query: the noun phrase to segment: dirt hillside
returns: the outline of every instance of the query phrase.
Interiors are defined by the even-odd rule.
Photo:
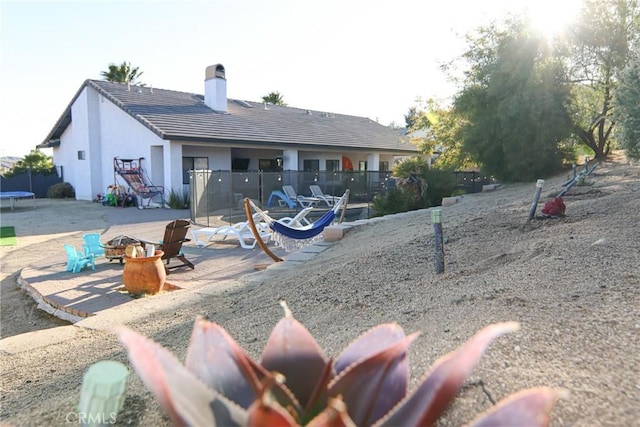
[[[366,329],[383,322],[398,322],[408,332],[421,331],[410,352],[413,385],[438,357],[457,347],[485,325],[510,319],[521,323],[521,330],[497,340],[488,351],[440,425],[461,425],[508,394],[530,387],[549,386],[568,389],[570,398],[559,402],[553,412],[553,426],[639,426],[640,411],[640,168],[619,156],[598,166],[583,185],[575,187],[565,198],[567,217],[526,222],[535,184],[503,185],[495,191],[464,196],[459,204],[444,209],[445,274],[434,273],[433,233],[428,210],[396,215],[362,225],[300,268],[288,271],[271,269],[243,278],[235,288],[204,296],[194,303],[155,313],[129,326],[158,341],[183,359],[195,316],[202,315],[223,325],[252,356],[258,358],[271,330],[283,314],[278,301],[284,298],[296,317],[306,325],[329,357],[334,355]],[[12,425],[62,425],[76,409],[83,372],[93,363],[107,358],[128,363],[121,346],[110,332],[69,326],[47,330],[49,334],[68,333],[71,339],[26,352],[1,354],[2,404],[0,419]],[[117,420],[124,425],[168,425],[168,421],[136,375],[131,374],[125,406]],[[558,193],[568,176],[546,177],[540,205]]]

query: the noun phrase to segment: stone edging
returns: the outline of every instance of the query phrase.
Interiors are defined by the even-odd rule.
[[[43,296],[34,287],[29,284],[27,280],[22,277],[22,270],[17,278],[17,282],[20,288],[26,291],[37,304],[37,308],[46,312],[58,318],[74,323],[76,323],[88,317],[94,316],[96,314],[86,312],[63,306]]]

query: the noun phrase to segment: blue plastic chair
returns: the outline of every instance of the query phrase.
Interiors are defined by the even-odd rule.
[[[100,244],[100,233],[89,233],[83,235],[83,242],[84,240],[83,248],[83,252],[87,255],[92,254],[96,257],[105,256],[105,251],[104,247]]]
[[[276,191],[272,191],[267,201],[266,206],[269,207],[275,206],[276,201],[279,205],[284,206],[285,204],[291,209],[296,207],[297,203],[291,199],[285,194],[279,191],[275,190]]]
[[[74,246],[68,244],[64,244],[64,248],[67,256],[67,260],[66,271],[72,271],[73,273],[77,273],[83,268],[91,264],[93,270],[95,270],[95,256],[92,254],[85,255],[81,252],[77,250]]]

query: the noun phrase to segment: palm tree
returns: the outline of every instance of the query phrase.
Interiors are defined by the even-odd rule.
[[[263,96],[262,99],[265,103],[269,103],[275,105],[286,106],[288,105],[284,102],[283,97],[280,93],[276,91],[277,92],[271,92],[267,95]]]
[[[101,74],[105,81],[126,83],[137,84],[144,87],[144,84],[137,81],[144,72],[139,72],[139,67],[132,68],[130,63],[125,60],[122,64],[118,65],[112,63],[108,67],[108,71],[102,71]]]
[[[429,171],[429,167],[426,161],[420,157],[413,157],[402,160],[393,167],[393,175],[396,179],[398,186],[405,189],[413,194],[414,200],[418,200],[424,197],[428,187],[427,182],[425,178]]]

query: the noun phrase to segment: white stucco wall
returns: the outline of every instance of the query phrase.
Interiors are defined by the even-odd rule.
[[[165,172],[162,163],[154,164],[152,160],[152,147],[156,150],[153,157],[158,157],[157,150],[163,151],[168,142],[160,138],[136,120],[91,88],[85,88],[71,107],[72,121],[61,137],[61,145],[54,150],[54,163],[63,166],[65,180],[73,185],[76,191],[76,200],[92,200],[99,193],[104,194],[108,186],[114,184],[114,172],[113,161],[114,157],[127,158],[145,157],[142,164],[149,176],[159,179],[154,185],[164,185]],[[78,151],[85,151],[85,160],[78,160]],[[154,175],[154,169],[161,171],[158,175]],[[119,179],[117,183],[123,185],[124,181]],[[177,182],[181,183],[181,177]]]
[[[87,178],[91,175],[91,156],[89,150],[89,133],[88,102],[87,89],[85,88],[79,95],[71,108],[72,122],[66,129],[61,136],[60,146],[55,148],[53,153],[54,157],[54,163],[63,167],[64,181],[69,183],[74,187],[77,200],[92,200],[92,193],[91,180]],[[84,152],[85,158],[84,160],[78,158],[78,151]]]
[[[156,151],[158,146],[165,150],[169,141],[165,141],[135,119],[105,98],[100,95],[99,112],[100,116],[101,150],[103,160],[101,169],[103,193],[108,185],[114,184],[114,174],[113,161],[114,157],[126,159],[135,159],[143,157],[142,166],[152,181],[154,185],[166,187],[164,179],[167,173],[166,169],[158,174],[155,169],[162,169],[162,161],[158,164],[154,163],[154,159],[162,159],[163,155],[156,152],[152,155],[152,146]],[[124,180],[118,179],[118,184],[123,184]]]
[[[212,147],[188,145],[182,145],[182,157],[208,157],[208,165],[210,170],[231,170],[231,149],[228,147]]]

